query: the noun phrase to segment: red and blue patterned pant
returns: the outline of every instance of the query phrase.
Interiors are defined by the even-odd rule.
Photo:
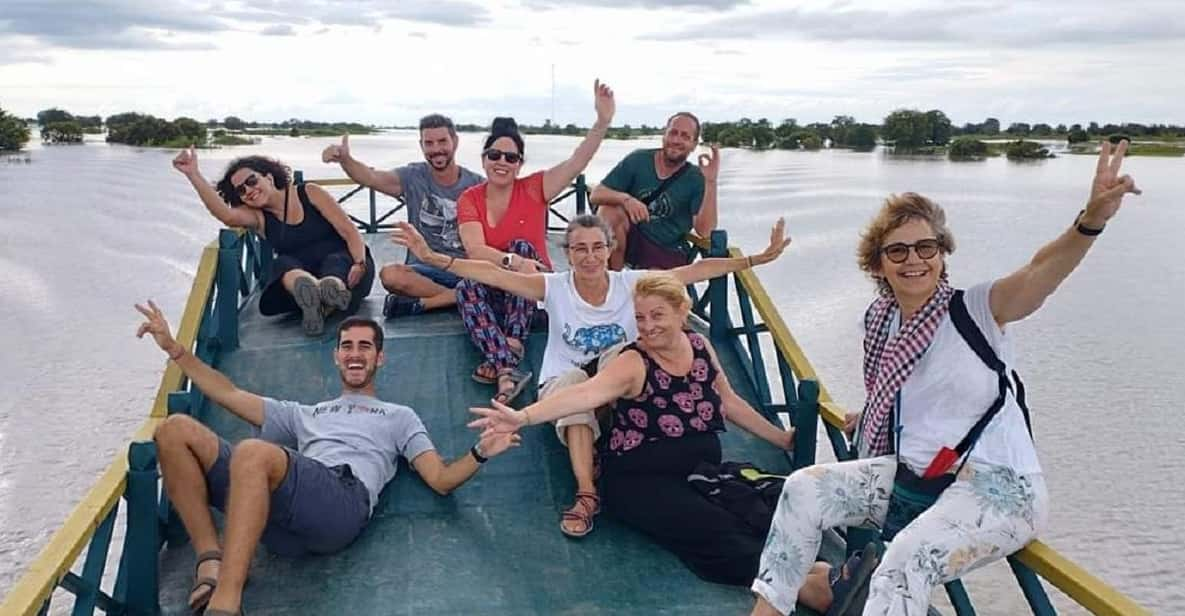
[[[464,278],[456,287],[457,300],[461,316],[472,339],[487,361],[499,370],[517,368],[518,360],[507,344],[507,337],[524,342],[537,305],[536,301],[520,297],[511,293]],[[525,258],[537,259],[537,252],[529,242],[520,239],[512,242],[508,251]]]

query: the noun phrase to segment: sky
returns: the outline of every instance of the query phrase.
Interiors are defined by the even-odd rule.
[[[669,114],[686,108],[708,121],[796,118],[800,123],[826,121],[841,113],[874,124],[895,108],[942,109],[957,125],[996,116],[1003,123],[1185,123],[1185,2],[1178,0],[909,1],[675,0],[258,0],[245,2],[167,0],[0,0],[0,108],[27,118],[54,105],[82,116],[137,111],[164,117],[221,118],[230,115],[262,122],[293,118],[409,126],[426,113],[443,112],[459,122],[487,124],[494,115],[511,115],[526,123],[592,124],[592,82],[599,77],[615,89],[618,109],[614,124],[661,124]]]

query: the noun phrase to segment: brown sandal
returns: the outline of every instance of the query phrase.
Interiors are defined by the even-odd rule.
[[[600,513],[600,500],[597,493],[578,491],[573,506],[562,513],[560,526],[562,534],[571,538],[581,538],[591,533],[594,527],[594,517]],[[563,524],[567,521],[577,521],[583,525],[583,530],[573,531]]]
[[[504,369],[499,372],[497,383],[498,390],[494,398],[498,402],[502,404],[509,405],[525,388],[528,382],[532,376],[532,372],[523,372],[513,369]]]
[[[194,566],[195,580],[189,592],[189,601],[188,605],[192,614],[203,614],[216,588],[218,580],[212,577],[197,577],[197,571],[204,562],[216,559],[221,565],[222,555],[220,550],[211,550],[198,555]],[[195,597],[194,594],[204,587],[205,591]]]

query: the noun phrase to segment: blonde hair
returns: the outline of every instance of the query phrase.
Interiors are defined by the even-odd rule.
[[[656,272],[643,275],[635,284],[635,297],[643,296],[660,298],[680,310],[689,309],[692,303],[684,285],[673,275],[668,272]]]
[[[857,255],[860,269],[870,276],[877,284],[882,293],[890,291],[887,283],[881,273],[881,251],[884,240],[888,234],[913,220],[920,220],[928,223],[935,235],[943,254],[950,254],[954,252],[955,246],[953,236],[946,224],[945,212],[938,204],[917,193],[909,192],[901,194],[890,194],[877,214],[861,234]],[[941,275],[944,280],[947,276],[945,265]]]

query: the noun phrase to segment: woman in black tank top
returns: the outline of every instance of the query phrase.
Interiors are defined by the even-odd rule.
[[[214,189],[203,177],[197,165],[196,153],[191,148],[180,153],[173,161],[173,166],[187,177],[211,214],[226,226],[248,228],[262,235],[275,251],[271,277],[259,300],[259,310],[264,316],[300,312],[305,333],[313,336],[322,334],[325,316],[338,310],[353,314],[372,288],[375,266],[360,233],[334,198],[317,185],[293,185],[288,168],[278,161],[260,156],[249,156],[233,160]]]

